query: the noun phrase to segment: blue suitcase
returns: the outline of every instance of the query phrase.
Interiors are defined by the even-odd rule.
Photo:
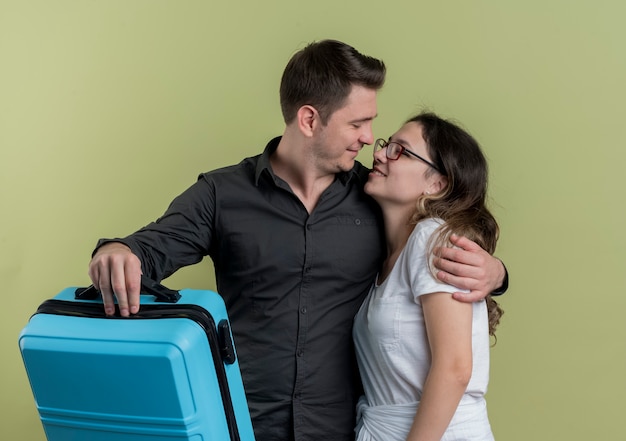
[[[101,301],[94,288],[68,288],[42,304],[19,335],[19,346],[43,427],[49,441],[142,441],[151,440],[254,441],[254,436],[226,310],[222,299],[216,292],[190,289],[174,291],[147,279],[142,279],[141,311],[130,318],[105,317]]]

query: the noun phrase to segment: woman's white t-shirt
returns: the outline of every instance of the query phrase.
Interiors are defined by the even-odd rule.
[[[360,373],[364,389],[366,402],[369,407],[411,404],[419,403],[425,381],[431,365],[431,360],[420,296],[437,292],[452,293],[460,290],[450,285],[444,284],[433,277],[428,264],[427,245],[430,238],[443,221],[436,219],[427,219],[416,225],[389,275],[380,285],[374,284],[354,320],[353,334]],[[473,303],[472,343],[473,359],[472,376],[459,406],[484,401],[489,377],[489,348],[488,317],[485,301]]]

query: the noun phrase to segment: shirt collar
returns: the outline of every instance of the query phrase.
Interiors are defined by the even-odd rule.
[[[260,178],[265,169],[273,178],[274,176],[270,163],[270,157],[276,150],[280,141],[281,137],[280,136],[274,138],[269,141],[259,159],[257,163],[255,174],[255,185],[258,186]]]

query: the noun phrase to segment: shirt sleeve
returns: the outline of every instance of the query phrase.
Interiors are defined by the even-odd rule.
[[[119,242],[128,246],[131,250],[141,261],[143,274],[158,282],[169,276],[182,267],[198,263],[203,257],[209,253],[212,237],[212,228],[215,209],[215,201],[214,184],[202,174],[198,181],[173,200],[164,214],[158,219],[125,238],[105,239],[99,240],[96,249],[109,242]]]
[[[435,234],[437,229],[442,225],[443,221],[436,219],[427,219],[420,222],[416,225],[407,242],[406,249],[406,261],[407,269],[410,279],[412,293],[415,301],[419,303],[419,297],[423,295],[438,292],[454,293],[459,291],[464,292],[469,291],[461,290],[456,287],[439,281],[431,272],[432,253],[428,248],[430,238]]]

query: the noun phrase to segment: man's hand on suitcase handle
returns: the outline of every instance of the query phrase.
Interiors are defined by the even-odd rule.
[[[138,312],[139,308],[141,285],[141,264],[137,256],[123,243],[113,242],[104,245],[97,250],[90,263],[88,273],[94,285],[101,293],[106,315],[114,315],[115,311],[114,295],[116,297],[121,316],[125,317]]]

